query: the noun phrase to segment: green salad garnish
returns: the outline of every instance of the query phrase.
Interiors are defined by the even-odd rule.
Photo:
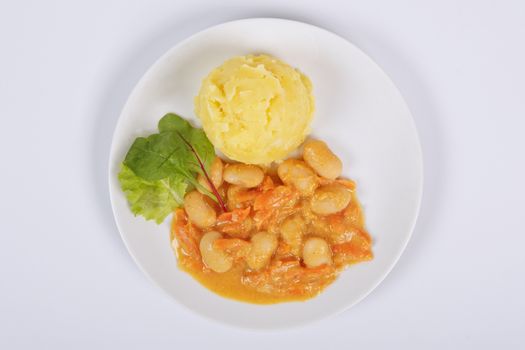
[[[159,133],[135,139],[124,160],[118,178],[134,215],[142,215],[146,220],[154,220],[159,224],[176,208],[182,205],[184,195],[190,190],[196,187],[216,199],[223,208],[223,202],[214,186],[209,182],[213,191],[213,195],[197,183],[196,177],[199,173],[208,178],[207,172],[215,156],[214,148],[202,129],[192,127],[190,123],[176,114],[168,113],[158,123]]]

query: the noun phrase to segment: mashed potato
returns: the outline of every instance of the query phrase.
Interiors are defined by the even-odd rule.
[[[212,143],[228,157],[241,162],[255,164],[264,164],[284,158],[301,144],[308,133],[314,110],[314,100],[310,80],[297,70],[276,58],[265,55],[250,55],[231,58],[214,70],[204,79],[199,93],[195,100],[195,110],[202,122],[204,130]]]

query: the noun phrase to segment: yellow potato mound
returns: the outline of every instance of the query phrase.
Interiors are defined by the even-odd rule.
[[[310,130],[310,125],[315,108],[311,82],[306,76],[282,61],[267,55],[249,55],[231,58],[214,70],[204,79],[198,95],[195,99],[195,111],[202,123],[205,132],[212,143],[228,157],[241,162],[255,164],[264,164],[284,158],[301,144]]]

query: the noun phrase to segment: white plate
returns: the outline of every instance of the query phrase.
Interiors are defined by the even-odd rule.
[[[200,314],[227,324],[253,328],[282,328],[307,323],[345,310],[365,297],[383,280],[399,258],[409,239],[416,220],[422,194],[422,157],[416,129],[408,108],[399,92],[383,71],[365,54],[346,40],[332,33],[314,26],[289,20],[260,18],[242,20],[221,24],[196,34],[171,49],[150,68],[134,89],[123,110],[114,134],[110,157],[109,185],[113,210],[116,222],[126,246],[140,268],[159,286],[180,303]],[[363,205],[369,230],[374,240],[374,260],[351,267],[319,296],[309,301],[260,306],[225,299],[209,291],[179,269],[169,243],[169,220],[160,226],[133,216],[120,189],[117,177],[119,166],[132,142],[137,136],[155,132],[158,120],[167,112],[175,112],[198,123],[193,113],[193,100],[204,77],[214,68],[230,57],[250,53],[269,53],[298,68],[310,77],[313,83],[317,109],[312,128],[312,135],[326,141],[343,160],[344,175],[357,181],[358,193]]]

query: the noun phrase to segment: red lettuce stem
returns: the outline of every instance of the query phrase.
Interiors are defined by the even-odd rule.
[[[195,149],[180,133],[178,133],[181,138],[186,144],[190,149],[195,156],[204,175],[208,183],[221,208],[224,212],[228,212],[225,204],[217,189],[212,182],[204,166],[204,165]]]

